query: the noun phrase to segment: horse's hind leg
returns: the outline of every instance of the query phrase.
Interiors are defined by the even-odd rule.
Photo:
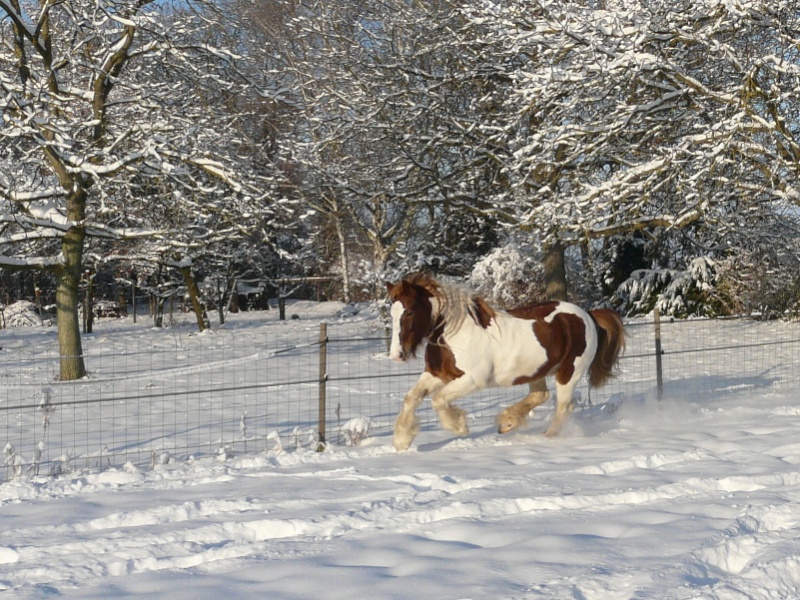
[[[530,411],[547,401],[550,395],[544,377],[530,383],[529,388],[529,394],[520,401],[513,405],[504,409],[497,417],[498,433],[503,434],[516,429],[524,424]]]
[[[553,437],[559,434],[565,423],[566,423],[574,409],[572,398],[574,390],[580,378],[576,373],[567,383],[562,384],[557,381],[556,390],[557,399],[556,402],[556,410],[550,426],[544,434],[548,437]]]
[[[422,373],[416,384],[412,387],[406,395],[400,412],[395,422],[393,444],[397,451],[406,450],[417,435],[419,428],[419,421],[414,411],[425,396],[438,390],[444,385],[443,381],[426,371]]]
[[[451,403],[457,399],[477,389],[473,379],[468,375],[464,375],[446,384],[432,399],[433,408],[437,411],[442,427],[453,432],[457,435],[464,436],[470,432],[466,420],[466,413],[460,408]]]

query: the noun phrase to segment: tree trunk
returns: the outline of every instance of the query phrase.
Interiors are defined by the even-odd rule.
[[[161,328],[163,327],[164,306],[165,298],[151,292],[151,309],[154,321],[154,327]]]
[[[87,271],[86,274],[86,289],[83,312],[84,312],[84,333],[89,334],[93,333],[93,275]]]
[[[391,249],[384,244],[379,235],[372,239],[374,246],[373,251],[375,271],[371,278],[373,298],[379,298],[385,295],[386,288],[384,282],[381,278],[375,276],[384,274],[388,265],[391,253]]]
[[[545,291],[545,295],[548,300],[552,300],[567,301],[567,287],[565,261],[565,249],[559,240],[557,240],[545,248],[544,265]]]
[[[128,315],[126,296],[124,287],[120,284],[118,292],[118,297],[119,315],[122,317],[127,317]]]
[[[190,266],[181,266],[180,270],[183,276],[189,295],[192,306],[197,320],[199,331],[205,331],[210,325],[206,311],[200,300],[200,296],[199,289],[192,274]]]
[[[219,324],[222,325],[225,323],[225,311],[227,303],[228,294],[224,291],[218,294],[217,305],[217,309],[219,321]]]
[[[163,315],[164,299],[161,295],[161,283],[162,265],[159,264],[157,272],[150,276],[150,296],[149,300],[151,316],[153,317],[154,327],[163,328]]]
[[[236,295],[236,291],[237,279],[235,278],[230,279],[226,276],[226,283],[224,288],[218,298],[218,312],[220,325],[225,324],[225,314],[226,308],[232,312],[238,312],[238,306],[235,311],[231,309],[232,300]]]
[[[57,274],[58,281],[56,292],[57,325],[60,355],[60,380],[67,381],[81,378],[86,375],[80,332],[80,321],[78,313],[82,255],[85,231],[82,225],[75,225],[65,234],[62,243],[63,264]],[[70,219],[79,222],[83,219]]]
[[[235,278],[231,286],[231,291],[228,300],[228,311],[235,314],[240,312],[242,309],[239,304],[238,282]]]
[[[343,301],[348,304],[351,302],[349,267],[349,263],[343,219],[339,218],[335,218],[336,222],[335,226],[338,239],[342,273]]]

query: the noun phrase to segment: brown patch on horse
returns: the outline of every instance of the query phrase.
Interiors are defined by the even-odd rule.
[[[560,361],[558,369],[556,373],[556,381],[562,385],[571,380],[574,374],[575,362],[577,357],[583,355],[586,350],[586,325],[583,319],[576,315],[567,313],[557,314],[553,321],[554,323],[558,322],[563,332],[564,338],[564,345],[563,343],[564,354]]]
[[[443,338],[441,328],[437,328],[431,337],[426,348],[425,358],[426,366],[425,370],[437,377],[448,383],[462,376],[464,372],[456,366],[456,360],[454,354]]]
[[[477,324],[481,326],[483,329],[487,329],[496,315],[494,310],[483,298],[476,296],[471,299],[472,307],[470,313]]]
[[[418,286],[427,291],[430,296],[435,296],[439,294],[440,286],[438,282],[433,277],[426,273],[421,272],[410,275],[403,280],[410,284]]]
[[[558,302],[552,301],[521,306],[507,311],[509,314],[515,317],[528,320],[543,320],[555,311],[558,305]]]
[[[566,384],[574,375],[575,359],[586,351],[586,338],[585,323],[579,316],[568,313],[557,313],[549,323],[546,319],[558,309],[558,302],[546,302],[512,309],[509,313],[516,317],[532,320],[534,333],[546,352],[547,360],[537,371],[529,376],[521,376],[512,381],[514,385],[534,382],[555,372],[556,381],[561,384]]]
[[[415,356],[417,348],[431,334],[434,327],[433,318],[433,309],[430,299],[434,294],[425,287],[411,280],[404,279],[396,284],[387,283],[387,289],[389,297],[392,302],[400,302],[406,310],[401,318],[401,327],[399,335],[401,347],[405,355]]]
[[[522,376],[517,377],[512,381],[512,385],[517,385],[529,383],[542,379],[546,374],[544,375]],[[537,373],[539,373],[540,369]]]

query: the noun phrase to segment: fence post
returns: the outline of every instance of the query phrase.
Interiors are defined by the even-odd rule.
[[[326,439],[326,384],[328,375],[327,370],[327,347],[328,341],[327,328],[327,324],[323,322],[320,325],[319,344],[320,342],[319,359],[319,425],[318,423],[319,431],[317,451],[321,452],[325,449]]]
[[[660,312],[656,307],[653,312],[654,316],[655,340],[656,366],[657,388],[657,397],[659,401],[663,399],[663,380],[662,357],[663,352],[662,348],[661,337]]]

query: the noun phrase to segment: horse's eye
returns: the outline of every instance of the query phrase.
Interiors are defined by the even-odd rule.
[[[404,316],[407,318],[412,318],[414,315],[414,311],[412,310],[406,310]]]

